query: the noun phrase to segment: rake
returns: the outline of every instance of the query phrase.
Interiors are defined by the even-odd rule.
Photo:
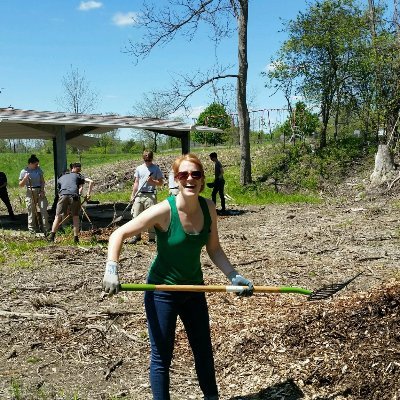
[[[344,282],[324,286],[314,291],[300,287],[284,286],[254,286],[254,293],[290,293],[306,295],[309,301],[324,300],[330,298],[336,293],[344,288],[363,273],[361,272],[350,279]],[[139,284],[128,283],[120,285],[120,291],[177,291],[200,292],[224,292],[237,293],[248,287],[246,286],[234,286],[212,285],[177,285],[155,284]]]

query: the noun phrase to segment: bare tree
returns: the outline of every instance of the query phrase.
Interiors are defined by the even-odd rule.
[[[142,99],[138,101],[134,104],[133,109],[135,115],[144,117],[153,118],[166,118],[171,112],[171,103],[166,101],[165,97],[161,96],[156,93],[151,93],[147,94],[143,94]],[[144,131],[147,136],[151,136],[153,143],[153,151],[157,153],[157,141],[159,134],[158,132]]]
[[[137,60],[147,56],[156,46],[168,44],[179,33],[183,33],[190,41],[194,36],[200,23],[207,23],[213,28],[213,40],[217,46],[222,37],[229,37],[233,34],[230,22],[233,17],[237,22],[238,44],[238,70],[235,74],[228,73],[229,67],[219,67],[207,72],[198,72],[191,76],[181,76],[173,82],[172,89],[167,95],[173,102],[175,110],[186,105],[186,102],[191,95],[204,87],[213,83],[218,80],[230,78],[236,79],[237,83],[236,91],[241,151],[240,180],[242,185],[251,184],[250,134],[250,121],[247,103],[247,74],[248,68],[247,49],[248,0],[169,0],[169,6],[157,9],[155,5],[144,4],[139,25],[145,29],[146,33],[140,42],[130,42],[127,52],[133,55]]]
[[[81,114],[93,112],[98,102],[98,94],[95,90],[91,89],[89,82],[84,75],[79,72],[78,68],[74,69],[71,65],[71,70],[62,79],[62,83],[65,93],[60,97],[55,100],[64,111],[72,113]]]

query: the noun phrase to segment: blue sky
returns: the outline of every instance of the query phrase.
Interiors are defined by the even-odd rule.
[[[99,113],[117,113],[123,115],[133,114],[133,105],[141,99],[142,94],[155,90],[167,89],[173,76],[211,67],[216,59],[213,45],[208,38],[206,29],[202,29],[191,42],[180,36],[164,47],[154,49],[150,56],[135,65],[131,56],[123,52],[130,40],[134,42],[140,38],[140,32],[133,23],[141,8],[142,0],[98,0],[94,1],[56,0],[0,0],[0,106],[43,111],[61,111],[56,99],[63,95],[62,78],[70,72],[71,66],[84,75],[99,96],[98,106],[95,111]],[[307,3],[302,0],[250,0],[248,41],[249,53],[249,72],[248,85],[252,100],[249,108],[256,109],[278,108],[286,106],[282,95],[271,96],[272,92],[264,88],[265,79],[260,75],[285,39],[285,34],[280,32],[283,26],[282,20],[294,19],[298,12],[305,9]],[[221,63],[236,64],[237,54],[237,41],[234,35],[230,40],[224,40],[216,52]],[[213,101],[206,89],[192,97],[193,116]],[[167,4],[166,0],[156,0],[157,5]]]

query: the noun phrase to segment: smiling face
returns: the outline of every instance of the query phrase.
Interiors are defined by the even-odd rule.
[[[182,161],[179,167],[178,171],[176,175],[176,180],[178,181],[179,187],[182,193],[187,194],[199,194],[203,188],[204,184],[204,179],[202,171],[200,171],[198,165],[190,161]]]
[[[204,188],[204,170],[202,164],[199,159],[195,155],[191,154],[186,154],[175,160],[173,167],[176,182],[177,182],[182,193],[190,194],[194,194],[198,195]]]

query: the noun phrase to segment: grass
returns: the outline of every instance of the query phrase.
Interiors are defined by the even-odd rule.
[[[18,187],[19,177],[21,170],[27,166],[27,161],[31,154],[29,153],[0,153],[0,170],[6,173],[8,181],[9,188]],[[132,154],[127,153],[115,154],[95,154],[83,152],[81,155],[67,153],[67,166],[72,162],[80,161],[82,164],[83,171],[89,167],[98,166],[124,160],[132,160]],[[54,171],[53,154],[35,152],[40,161],[40,166],[43,171],[46,180],[52,179],[54,176]],[[139,159],[140,155],[136,155]]]
[[[0,231],[1,236],[0,243],[0,266],[7,266],[7,268],[36,268],[43,263],[37,263],[37,253],[38,249],[48,246],[48,242],[43,239],[31,238],[26,235],[18,237],[13,236],[13,232],[4,231]]]

